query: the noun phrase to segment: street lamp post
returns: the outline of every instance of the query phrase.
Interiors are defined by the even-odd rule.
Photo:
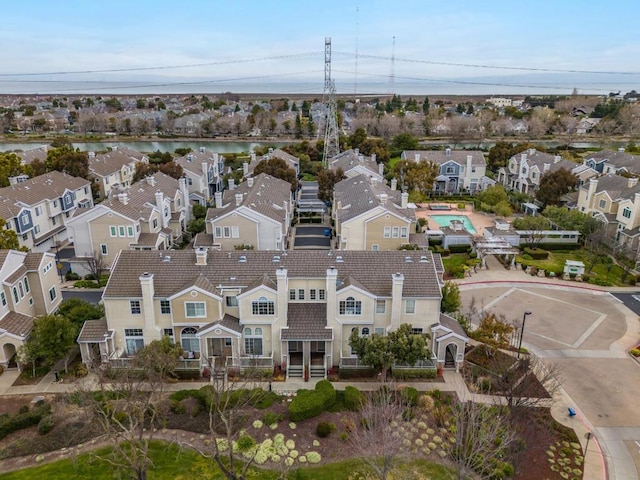
[[[520,358],[521,348],[523,337],[525,326],[525,324],[527,316],[532,314],[532,312],[530,311],[525,311],[523,316],[522,325],[518,346],[518,351],[517,356],[518,360]]]

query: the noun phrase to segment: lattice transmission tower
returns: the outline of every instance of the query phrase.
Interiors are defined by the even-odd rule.
[[[331,37],[325,37],[325,72],[323,101],[326,113],[324,125],[324,139],[323,162],[324,167],[327,168],[329,164],[329,159],[335,156],[339,153],[339,142],[337,120],[337,105],[335,95],[335,83],[331,77]]]

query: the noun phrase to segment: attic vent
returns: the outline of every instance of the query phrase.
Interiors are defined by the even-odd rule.
[[[420,259],[420,263],[428,263],[428,261],[427,256],[421,256]]]
[[[247,261],[247,257],[245,255],[241,255],[239,258],[239,263],[246,263]]]
[[[405,263],[412,263],[413,261],[411,257],[410,256],[406,256],[405,259]]]
[[[272,262],[275,263],[281,262],[280,261],[280,256],[278,255],[274,255],[276,256],[273,256]]]
[[[171,257],[167,255],[168,256],[164,256],[162,261],[165,263],[169,263],[171,259]]]

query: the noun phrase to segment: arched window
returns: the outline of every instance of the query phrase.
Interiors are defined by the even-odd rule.
[[[361,331],[361,336],[366,337],[370,335],[370,329],[367,327],[363,327]]]
[[[16,287],[13,287],[13,291],[14,301],[16,304],[19,302],[20,298],[18,295],[18,291]]]
[[[258,299],[252,302],[252,311],[253,315],[274,315],[275,313],[274,301],[269,300],[263,296]]]
[[[192,327],[187,327],[182,329],[181,336],[181,344],[184,351],[191,352],[200,352],[200,345],[199,340],[196,336],[197,329]]]
[[[24,297],[24,291],[22,283],[19,283],[18,285],[20,294],[20,298]]]
[[[256,327],[253,331],[253,335],[251,328],[244,328],[244,349],[246,355],[252,355],[261,356],[263,353],[263,347],[262,328]]]
[[[339,308],[339,313],[342,315],[361,315],[361,301],[356,301],[354,297],[347,297],[345,301],[340,301]]]
[[[29,293],[30,289],[29,283],[27,278],[25,276],[24,281],[24,287],[26,292]]]

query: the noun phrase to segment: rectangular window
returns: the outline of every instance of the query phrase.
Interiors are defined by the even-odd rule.
[[[222,228],[220,227],[215,227],[215,235],[213,235],[217,238],[221,238],[222,236]]]
[[[205,302],[185,302],[186,316],[189,317],[194,317],[201,318],[206,317],[206,307]]]
[[[109,227],[110,231],[110,236],[113,237],[117,237],[117,227],[115,226],[111,226]]]
[[[141,314],[141,305],[139,300],[130,300],[130,308],[131,314]]]
[[[317,293],[316,289],[310,289],[310,300],[316,300],[317,298]]]
[[[289,300],[296,300],[296,293],[295,289],[290,289],[289,292]]]
[[[325,294],[325,290],[323,289],[319,289],[318,292],[318,299],[321,300],[325,300],[326,296]]]
[[[143,333],[142,329],[136,328],[131,329],[126,329],[124,330],[126,349],[127,354],[132,355],[144,347],[144,342]]]
[[[382,299],[377,299],[376,302],[376,313],[379,314],[384,314],[386,311],[386,300]]]
[[[129,237],[133,237],[134,235],[134,231],[132,226],[127,226],[127,236]]]
[[[23,279],[25,291],[28,293],[30,292],[30,286],[27,278],[26,277]]]
[[[261,297],[257,300],[252,302],[252,311],[253,315],[275,315],[275,308],[274,301],[267,300],[265,297]]]
[[[405,303],[405,313],[410,314],[414,314],[415,312],[415,299],[407,299]]]
[[[421,328],[412,328],[412,333],[415,334],[423,334],[423,329]]]
[[[51,299],[52,303],[57,297],[57,292],[55,286],[49,290],[50,301]]]
[[[35,214],[36,216],[40,216],[42,212],[42,210],[40,206],[36,206],[35,210]]]
[[[606,208],[606,200],[603,199],[599,201],[599,207],[602,209]]]
[[[53,225],[56,225],[57,223],[57,219],[54,215],[54,217],[51,217],[51,221]]]
[[[36,235],[40,233],[40,227],[37,225],[35,225],[34,230],[34,234]]]
[[[245,346],[245,354],[250,355],[254,355],[261,356],[263,351],[262,346],[262,338],[244,338]]]
[[[408,238],[408,227],[401,227],[401,237],[404,238]]]
[[[106,244],[101,244],[100,246],[102,255],[108,255],[108,249]]]
[[[398,238],[399,236],[399,227],[395,226],[394,225],[393,230],[392,237],[394,238]]]
[[[231,230],[229,226],[224,226],[223,229],[223,234],[224,238],[230,238],[231,236]]]
[[[225,298],[226,306],[229,307],[238,307],[238,300],[236,296],[226,296]]]
[[[160,301],[161,313],[164,314],[171,314],[171,302],[168,300],[162,300]]]
[[[384,238],[390,238],[391,236],[391,227],[384,227]]]
[[[2,306],[6,306],[7,304],[6,296],[4,292],[0,292],[0,301],[2,305]]]
[[[379,251],[379,245],[377,244],[373,244],[372,247],[372,251]]]
[[[152,224],[154,229],[157,228],[158,224],[158,222],[157,218],[154,218]]]
[[[52,262],[50,262],[44,267],[43,272],[45,274],[50,270],[52,269]]]
[[[239,227],[237,226],[232,226],[232,238],[239,238]]]
[[[305,290],[303,289],[299,289],[298,292],[298,300],[304,300],[305,298]]]
[[[623,210],[623,217],[629,219],[631,218],[631,210],[629,207],[625,207]]]
[[[57,208],[58,204],[57,200],[54,200],[53,205],[54,208]]]
[[[375,327],[374,330],[374,334],[377,335],[381,336],[385,336],[386,332],[386,329],[383,327]]]
[[[125,226],[120,226],[118,227],[119,237],[125,237],[126,235],[126,233]]]
[[[164,328],[163,331],[163,335],[169,337],[172,343],[174,343],[174,330],[171,328]]]

